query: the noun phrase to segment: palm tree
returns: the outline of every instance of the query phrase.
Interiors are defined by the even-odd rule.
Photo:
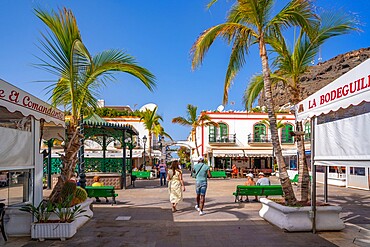
[[[298,25],[307,31],[315,22],[316,18],[311,9],[311,5],[309,1],[301,0],[292,0],[282,9],[274,15],[273,10],[275,0],[238,0],[232,7],[228,15],[226,23],[220,24],[210,28],[202,33],[198,38],[191,49],[193,69],[202,63],[205,54],[216,38],[219,37],[224,38],[228,43],[232,43],[232,49],[224,85],[224,104],[228,99],[228,90],[232,80],[245,63],[245,56],[253,44],[258,44],[262,66],[264,85],[265,103],[267,107],[270,124],[271,128],[272,140],[279,168],[280,178],[287,204],[294,205],[296,200],[283,157],[277,130],[276,125],[276,118],[274,110],[274,103],[272,98],[270,72],[266,47],[270,38],[276,36],[281,38],[283,29]],[[211,5],[216,1],[211,1]]]
[[[158,107],[156,106],[153,110],[147,109],[145,111],[141,112],[140,117],[141,117],[140,121],[143,121],[143,123],[145,127],[148,131],[149,141],[149,148],[148,146],[150,164],[152,167],[152,161],[151,157],[152,147],[151,148],[153,134],[155,134],[158,138],[158,135],[164,135],[169,136],[164,130],[162,126],[160,125],[159,120],[163,121],[163,118],[159,115],[157,115],[157,111]]]
[[[200,155],[198,148],[196,130],[198,127],[211,125],[218,126],[218,124],[212,121],[209,115],[203,113],[202,112],[198,118],[197,111],[197,107],[190,104],[188,104],[187,107],[187,117],[185,118],[180,116],[172,119],[172,123],[176,123],[185,126],[191,126],[191,133],[193,134],[195,147],[197,154],[198,158]]]
[[[39,9],[35,9],[35,15],[51,30],[46,34],[42,34],[41,49],[48,59],[40,58],[41,64],[37,65],[58,77],[58,81],[54,84],[48,87],[50,91],[52,104],[55,106],[64,106],[71,114],[67,125],[64,149],[64,153],[61,157],[63,165],[61,169],[61,174],[55,187],[50,197],[51,201],[57,201],[64,182],[70,179],[74,173],[77,161],[77,153],[80,148],[81,144],[80,140],[83,136],[79,133],[79,122],[84,111],[96,107],[96,102],[97,90],[113,79],[114,79],[113,72],[123,72],[128,73],[139,79],[149,90],[153,90],[155,77],[146,69],[137,65],[133,57],[119,50],[106,50],[92,57],[82,41],[75,17],[70,9],[63,8],[57,13],[53,11],[51,13]]]
[[[338,12],[334,13],[324,12],[320,17],[319,25],[316,26],[310,31],[309,35],[301,30],[299,35],[294,44],[293,50],[290,50],[284,38],[271,38],[270,43],[277,56],[273,63],[276,68],[276,72],[271,75],[272,83],[283,82],[287,87],[291,97],[290,102],[294,105],[299,103],[302,99],[301,85],[300,81],[303,74],[308,71],[310,65],[319,51],[321,45],[330,38],[350,32],[352,30],[356,30],[355,26],[356,24],[353,18],[349,15]],[[304,140],[302,136],[304,132],[303,126],[301,121],[296,121],[296,127],[295,138],[297,142],[299,175],[299,188],[300,200],[304,202],[308,201],[309,197],[309,184],[310,180],[305,153]],[[254,101],[262,91],[263,85],[262,75],[258,75],[253,77],[244,95],[244,100],[247,110],[251,108]]]

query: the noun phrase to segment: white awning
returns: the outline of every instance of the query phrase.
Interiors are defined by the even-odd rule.
[[[272,157],[272,150],[255,150],[247,149],[241,150],[231,149],[229,150],[225,149],[221,149],[219,150],[215,150],[211,151],[213,156],[216,157]]]
[[[297,121],[301,121],[305,119],[338,110],[340,108],[346,108],[352,105],[357,105],[364,101],[370,102],[370,59],[369,59],[362,63],[323,88],[299,103],[295,107]]]
[[[282,150],[282,155],[285,156],[293,156],[297,155],[297,149],[288,149],[286,150]]]
[[[32,95],[0,79],[0,105],[6,108],[10,112],[20,112],[22,115],[27,116],[31,115],[38,120],[43,119],[47,122],[52,122],[56,125],[65,126],[64,113]]]

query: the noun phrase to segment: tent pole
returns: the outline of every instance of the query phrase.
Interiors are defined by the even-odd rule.
[[[328,168],[330,167],[326,166],[325,165],[324,181],[324,202],[327,203],[328,201]]]
[[[52,189],[52,181],[51,183],[52,175],[51,177],[52,171],[52,160],[51,162],[52,157],[52,153],[53,139],[51,139],[47,141],[48,147],[47,167],[47,189]]]
[[[311,202],[311,206],[312,226],[312,231],[315,235],[316,231],[316,168],[314,160],[315,156],[315,131],[316,121],[316,117],[311,118],[311,165],[312,177]]]

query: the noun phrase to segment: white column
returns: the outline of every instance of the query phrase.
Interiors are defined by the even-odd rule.
[[[39,140],[40,142],[40,121],[36,120],[32,117],[33,121],[32,131],[33,133],[33,153],[34,171],[33,182],[31,186],[31,194],[33,191],[33,201],[34,205],[38,205],[41,201],[43,198],[43,184],[42,180],[43,176],[43,157],[40,153]]]

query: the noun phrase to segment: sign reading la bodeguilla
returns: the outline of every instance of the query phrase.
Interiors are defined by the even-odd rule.
[[[301,104],[299,105],[298,112],[303,112],[303,111],[312,109],[318,106],[321,106],[330,102],[334,101],[343,97],[346,97],[352,95],[365,89],[370,87],[370,75],[367,75],[369,76],[359,78],[353,81],[351,81],[329,91],[325,92],[324,92],[316,97],[308,100],[308,109],[304,109],[303,105]]]
[[[22,107],[28,109],[41,113],[60,120],[64,121],[64,113],[61,111],[51,106],[45,102],[41,100],[10,84],[0,79],[0,99],[5,101]]]

